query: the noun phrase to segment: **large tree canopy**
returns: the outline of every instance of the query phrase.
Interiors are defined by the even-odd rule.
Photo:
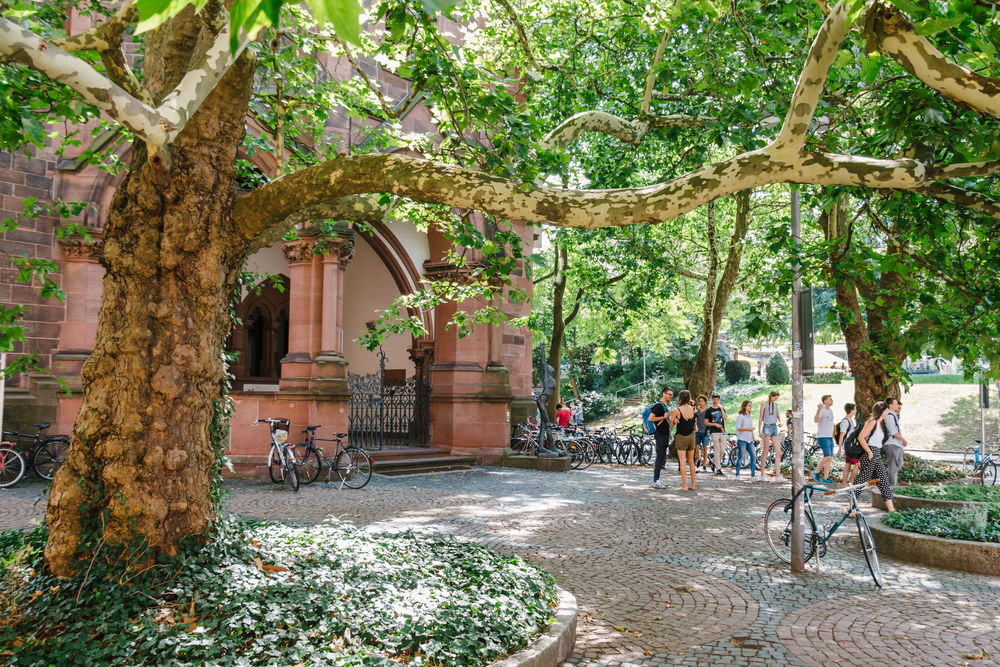
[[[225,381],[221,349],[230,326],[228,304],[248,254],[279,239],[298,222],[319,219],[369,221],[416,202],[484,212],[500,218],[584,229],[665,222],[725,196],[784,182],[896,192],[963,205],[973,212],[975,226],[1000,216],[993,175],[1000,170],[998,20],[990,4],[964,0],[930,4],[848,1],[832,6],[782,2],[679,2],[643,10],[628,2],[471,0],[454,10],[454,22],[433,17],[434,5],[385,0],[361,15],[373,29],[356,32],[356,3],[313,0],[311,10],[276,2],[139,2],[126,1],[111,13],[96,2],[75,8],[96,18],[96,26],[75,36],[64,33],[70,3],[3,3],[0,21],[0,64],[5,87],[0,137],[6,149],[45,142],[45,123],[102,118],[131,137],[135,149],[105,225],[103,262],[107,269],[97,343],[84,371],[85,392],[69,458],[50,494],[48,563],[62,577],[94,547],[85,534],[115,541],[138,533],[152,553],[174,553],[179,540],[212,524],[211,473],[218,459],[211,443]],[[325,118],[334,107],[373,127],[368,141],[347,146],[325,131]],[[405,136],[396,121],[420,97],[439,130],[434,136]],[[249,177],[237,155],[239,149],[277,151],[275,179]],[[391,100],[365,73],[371,61],[410,80],[406,96]],[[347,59],[358,75],[346,81],[324,75],[327,53]],[[130,39],[142,49],[142,71],[133,71],[122,47]],[[997,350],[977,339],[970,350],[999,362]]]

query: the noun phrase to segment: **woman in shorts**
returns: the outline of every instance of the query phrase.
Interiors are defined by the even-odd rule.
[[[691,392],[685,389],[678,394],[678,404],[672,413],[672,424],[676,426],[673,444],[678,456],[682,486],[680,491],[695,490],[695,474],[696,470],[694,462],[695,446],[695,432],[697,424],[696,412],[691,403]],[[690,485],[688,485],[686,477],[686,468],[690,470]]]
[[[778,478],[780,468],[781,450],[778,437],[779,411],[777,400],[780,394],[777,390],[772,390],[769,395],[767,401],[761,404],[758,422],[758,427],[761,435],[762,445],[762,452],[760,465],[763,477],[766,481],[769,476],[767,472],[767,462],[770,450],[773,448],[775,461],[773,478]]]
[[[697,408],[695,412],[697,422],[696,424],[695,443],[700,455],[701,469],[705,470],[708,463],[708,455],[710,443],[710,438],[705,421],[705,413],[707,409],[708,399],[705,395],[699,395],[696,400],[697,402]]]

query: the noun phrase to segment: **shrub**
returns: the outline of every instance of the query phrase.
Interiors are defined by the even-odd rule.
[[[750,377],[750,365],[748,361],[742,361],[730,360],[725,363],[724,370],[727,383],[731,385],[748,380]]]
[[[781,356],[776,354],[769,361],[766,367],[766,377],[768,384],[779,385],[789,384],[791,380],[789,371],[787,365]]]
[[[923,483],[949,481],[959,479],[966,475],[966,471],[960,467],[937,461],[931,461],[912,455],[904,453],[903,458],[903,465],[898,474],[898,483]]]
[[[983,542],[1000,542],[1000,504],[967,507],[960,509],[910,509],[887,515],[882,519],[885,524],[896,529],[947,538]]]
[[[585,422],[599,419],[608,415],[617,413],[623,406],[624,400],[613,395],[609,394],[604,394],[594,391],[580,392],[580,400],[584,410],[583,414]]]
[[[814,384],[840,384],[845,378],[845,373],[842,371],[834,371],[832,372],[818,372],[804,378],[804,382]]]
[[[374,665],[392,667],[403,663],[459,666],[484,664],[523,648],[548,625],[557,594],[551,576],[516,558],[451,538],[404,533],[386,534],[363,532],[342,521],[306,526],[223,518],[213,539],[203,544],[188,543],[179,557],[160,560],[155,567],[126,573],[105,545],[87,579],[61,581],[43,573],[42,551],[47,533],[44,526],[28,533],[0,532],[0,638],[5,664],[178,665]]]
[[[971,502],[991,502],[1000,503],[1000,487],[977,485],[953,484],[942,484],[938,485],[913,485],[901,486],[895,490],[898,495],[923,498]]]

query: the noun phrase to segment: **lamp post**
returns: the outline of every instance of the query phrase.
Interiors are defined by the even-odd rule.
[[[793,505],[791,544],[791,572],[800,573],[805,571],[803,517],[803,504],[801,496],[794,496],[804,485],[803,429],[803,364],[802,335],[802,318],[800,310],[802,283],[800,265],[796,262],[792,301],[792,414],[792,477],[793,495],[796,499]],[[797,254],[800,244],[800,195],[798,185],[792,184],[791,189],[791,234],[793,246]]]

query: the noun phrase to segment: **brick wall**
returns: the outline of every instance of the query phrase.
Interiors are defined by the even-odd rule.
[[[57,259],[54,231],[58,219],[46,217],[28,219],[23,216],[23,200],[32,196],[40,202],[51,202],[56,162],[56,157],[47,151],[30,156],[0,152],[0,217],[17,219],[19,223],[17,229],[0,234],[0,247],[4,261],[0,262],[0,304],[7,306],[17,304],[27,306],[28,310],[22,321],[26,328],[26,340],[15,345],[14,352],[38,352],[43,369],[51,364],[51,354],[58,342],[59,324],[64,318],[65,309],[63,303],[55,299],[41,299],[39,284],[24,284],[18,280],[18,268],[9,261],[12,257],[28,256],[32,258]],[[19,377],[8,380],[8,386],[27,387],[27,378]],[[55,274],[50,277],[60,283],[61,275]]]

